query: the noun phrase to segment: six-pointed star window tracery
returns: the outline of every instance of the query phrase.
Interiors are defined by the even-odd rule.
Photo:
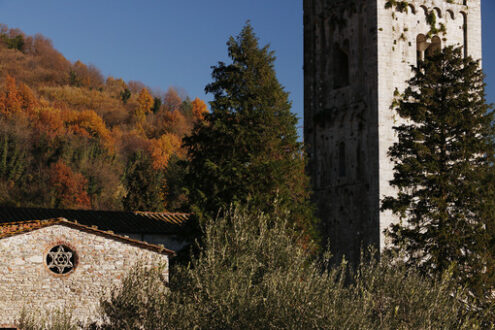
[[[51,249],[48,253],[46,258],[47,266],[51,271],[57,274],[65,274],[71,271],[74,267],[74,259],[75,255],[73,251],[69,248],[62,245],[58,245]]]

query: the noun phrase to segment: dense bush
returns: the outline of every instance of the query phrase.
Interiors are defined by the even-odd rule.
[[[171,271],[171,280],[168,285],[160,276],[158,272],[134,269],[124,281],[123,286],[102,303],[103,316],[106,321],[105,328],[134,329],[175,329],[208,328],[231,329],[253,328],[264,329],[280,328],[299,329],[317,328],[332,329],[432,329],[477,328],[477,320],[469,318],[464,311],[460,292],[453,291],[448,275],[440,282],[432,282],[410,269],[386,259],[379,262],[372,258],[354,272],[350,272],[344,261],[339,267],[329,268],[325,258],[321,263],[308,259],[307,253],[298,243],[298,238],[282,219],[272,219],[262,214],[252,215],[242,211],[231,210],[222,218],[204,225],[204,241],[198,255],[186,266],[179,265]]]
[[[20,317],[18,324],[18,329],[29,330],[43,330],[47,329],[56,330],[75,330],[81,327],[77,326],[72,313],[69,309],[55,310],[50,313],[42,312],[41,311],[24,309]]]

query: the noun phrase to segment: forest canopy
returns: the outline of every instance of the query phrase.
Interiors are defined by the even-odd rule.
[[[104,77],[95,66],[68,60],[54,48],[50,40],[41,35],[29,36],[18,30],[0,24],[0,205],[37,207],[117,210],[121,209],[136,210],[146,206],[146,211],[158,211],[181,208],[182,197],[175,191],[172,198],[166,180],[174,180],[166,173],[169,166],[183,158],[185,154],[181,146],[182,137],[190,132],[195,122],[202,120],[208,109],[204,101],[182,96],[172,87],[165,92],[154,91],[142,83],[114,77]],[[150,180],[138,184],[150,190],[141,195],[150,201],[137,199],[134,180]]]

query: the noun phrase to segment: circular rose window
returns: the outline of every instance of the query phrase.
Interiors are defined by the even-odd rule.
[[[70,272],[74,269],[76,256],[74,252],[68,247],[64,245],[59,245],[52,248],[48,253],[46,257],[46,262],[47,266],[53,273],[58,274],[66,274]]]

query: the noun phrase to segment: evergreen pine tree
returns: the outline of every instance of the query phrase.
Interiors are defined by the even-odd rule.
[[[397,250],[406,251],[407,260],[427,274],[433,275],[452,270],[455,277],[479,296],[487,294],[493,286],[495,273],[493,258],[495,195],[493,176],[495,131],[493,124],[493,113],[485,101],[484,78],[478,61],[463,57],[462,50],[449,47],[413,67],[414,77],[409,80],[409,86],[393,105],[401,119],[400,124],[394,128],[399,140],[388,151],[395,165],[395,173],[391,185],[398,189],[398,194],[384,199],[382,208],[400,216],[401,222],[391,227],[388,233]]]
[[[214,99],[211,103],[211,113],[207,114],[204,120],[198,121],[191,135],[184,140],[189,155],[188,172],[185,178],[189,200],[195,212],[201,216],[215,217],[220,209],[228,207],[232,203],[244,203],[248,201],[250,205],[266,212],[273,212],[275,202],[283,209],[289,210],[292,223],[314,236],[314,219],[312,207],[309,201],[309,181],[304,171],[305,165],[302,143],[297,141],[296,116],[290,112],[291,106],[288,95],[277,79],[274,67],[275,55],[267,46],[261,48],[249,22],[236,38],[231,37],[227,43],[229,56],[232,60],[231,64],[220,63],[212,69],[213,82],[205,87],[205,91],[214,95]]]
[[[153,167],[151,158],[146,154],[142,152],[135,152],[129,161],[126,169],[125,178],[127,193],[123,200],[124,209],[128,211],[164,211],[164,205],[161,191],[163,180],[163,175],[160,171],[156,171]]]

